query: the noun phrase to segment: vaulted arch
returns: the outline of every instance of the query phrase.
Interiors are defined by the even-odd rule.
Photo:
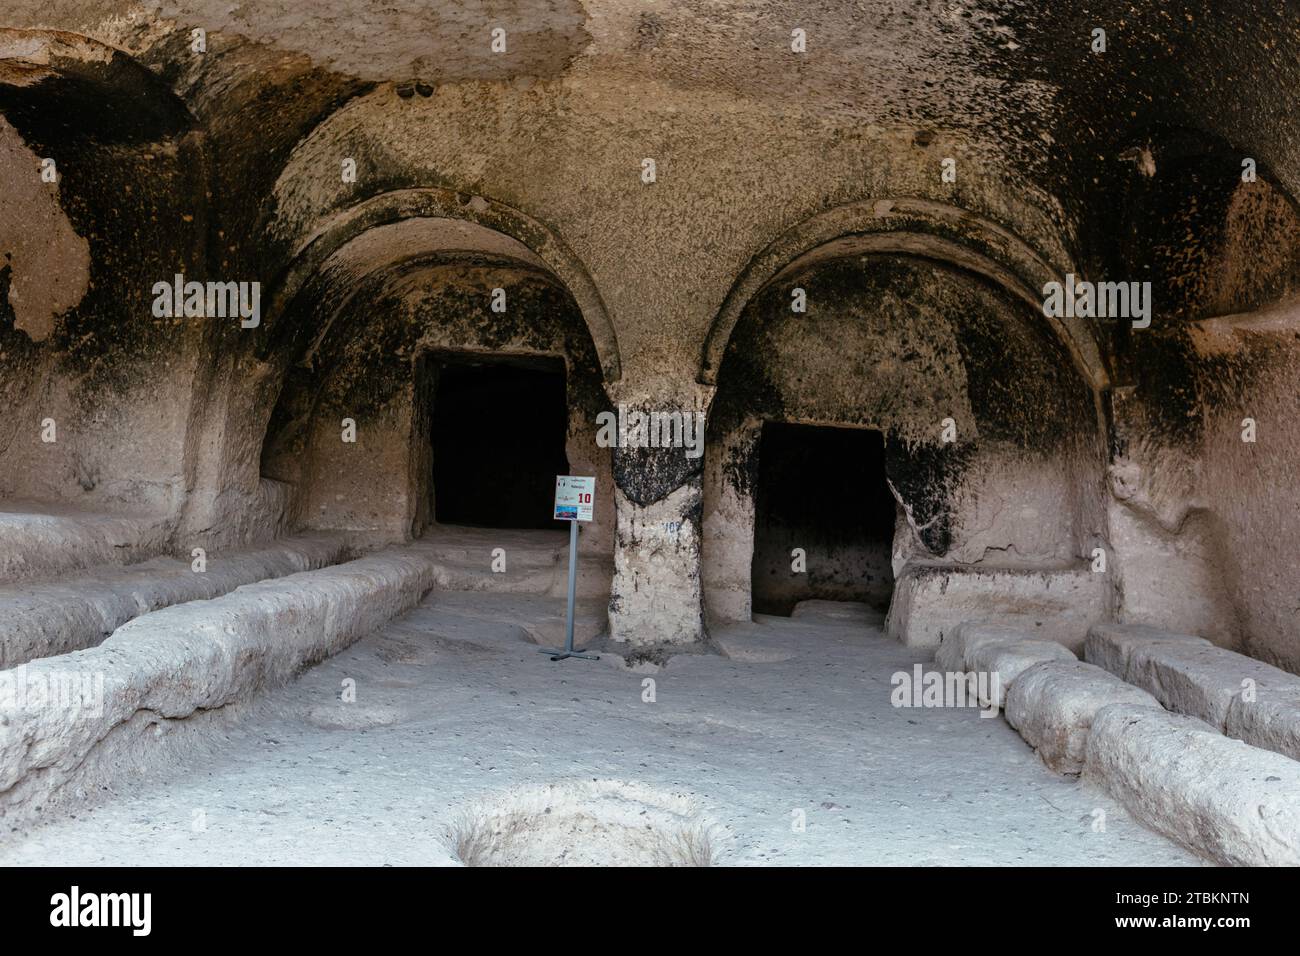
[[[499,254],[518,259],[553,274],[573,297],[591,334],[606,383],[619,380],[622,368],[615,329],[603,301],[585,266],[560,238],[541,223],[511,206],[482,197],[440,188],[425,187],[387,192],[346,209],[320,227],[300,245],[288,267],[276,281],[265,317],[260,357],[270,356],[284,336],[281,319],[301,291],[338,253],[357,257],[358,268],[381,267],[410,256],[432,251]],[[414,221],[417,226],[401,234],[383,228]]]
[[[985,277],[1035,308],[1041,308],[1043,284],[1062,279],[1055,267],[1014,233],[969,211],[928,200],[908,198],[879,198],[833,208],[796,224],[755,255],[731,287],[707,335],[702,354],[699,382],[715,385],[721,362],[734,328],[747,304],[766,286],[819,261],[865,254],[901,254],[937,260]],[[1110,377],[1092,332],[1079,318],[1044,318],[1068,350],[1080,374],[1096,391],[1108,387]]]
[[[0,113],[30,141],[47,147],[70,141],[87,140],[105,144],[128,145],[153,142],[185,134],[197,124],[188,107],[164,81],[129,54],[82,34],[53,30],[0,28]]]

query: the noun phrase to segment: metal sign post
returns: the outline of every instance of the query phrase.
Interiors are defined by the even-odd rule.
[[[557,476],[554,509],[554,519],[570,521],[569,567],[567,589],[566,638],[564,649],[539,648],[539,652],[551,655],[552,662],[572,657],[598,661],[600,655],[588,654],[574,647],[574,626],[577,560],[578,521],[592,521],[593,516],[595,481],[594,477]]]

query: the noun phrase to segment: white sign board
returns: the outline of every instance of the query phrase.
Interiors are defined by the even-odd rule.
[[[593,521],[593,510],[595,483],[595,477],[557,476],[554,509],[555,520]]]

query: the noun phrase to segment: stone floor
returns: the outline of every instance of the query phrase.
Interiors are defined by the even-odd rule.
[[[1052,865],[1197,864],[1197,858],[1137,824],[1098,789],[1048,771],[1002,718],[982,718],[975,709],[894,708],[890,676],[929,658],[883,637],[879,620],[852,606],[805,607],[793,618],[766,618],[716,634],[715,652],[677,655],[660,668],[645,662],[629,670],[615,652],[598,661],[550,662],[520,622],[562,614],[562,602],[546,596],[433,593],[422,605],[238,714],[212,721],[208,742],[184,762],[124,785],[96,805],[0,843],[0,864],[285,864],[454,865],[467,852],[466,826],[514,827],[512,860],[524,862],[660,862],[630,835],[683,823],[708,834],[710,860],[722,864]]]

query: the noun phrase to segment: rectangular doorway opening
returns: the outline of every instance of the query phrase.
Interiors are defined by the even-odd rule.
[[[438,356],[431,425],[434,516],[438,523],[492,528],[557,529],[566,523],[552,520],[555,476],[569,473],[565,447],[569,419],[562,359],[459,356]]]
[[[759,471],[755,502],[755,532],[751,582],[753,612],[788,616],[800,601],[823,600],[865,603],[880,611],[887,611],[893,588],[891,557],[897,505],[887,485],[883,435],[875,430],[768,422],[762,426],[759,448]]]

